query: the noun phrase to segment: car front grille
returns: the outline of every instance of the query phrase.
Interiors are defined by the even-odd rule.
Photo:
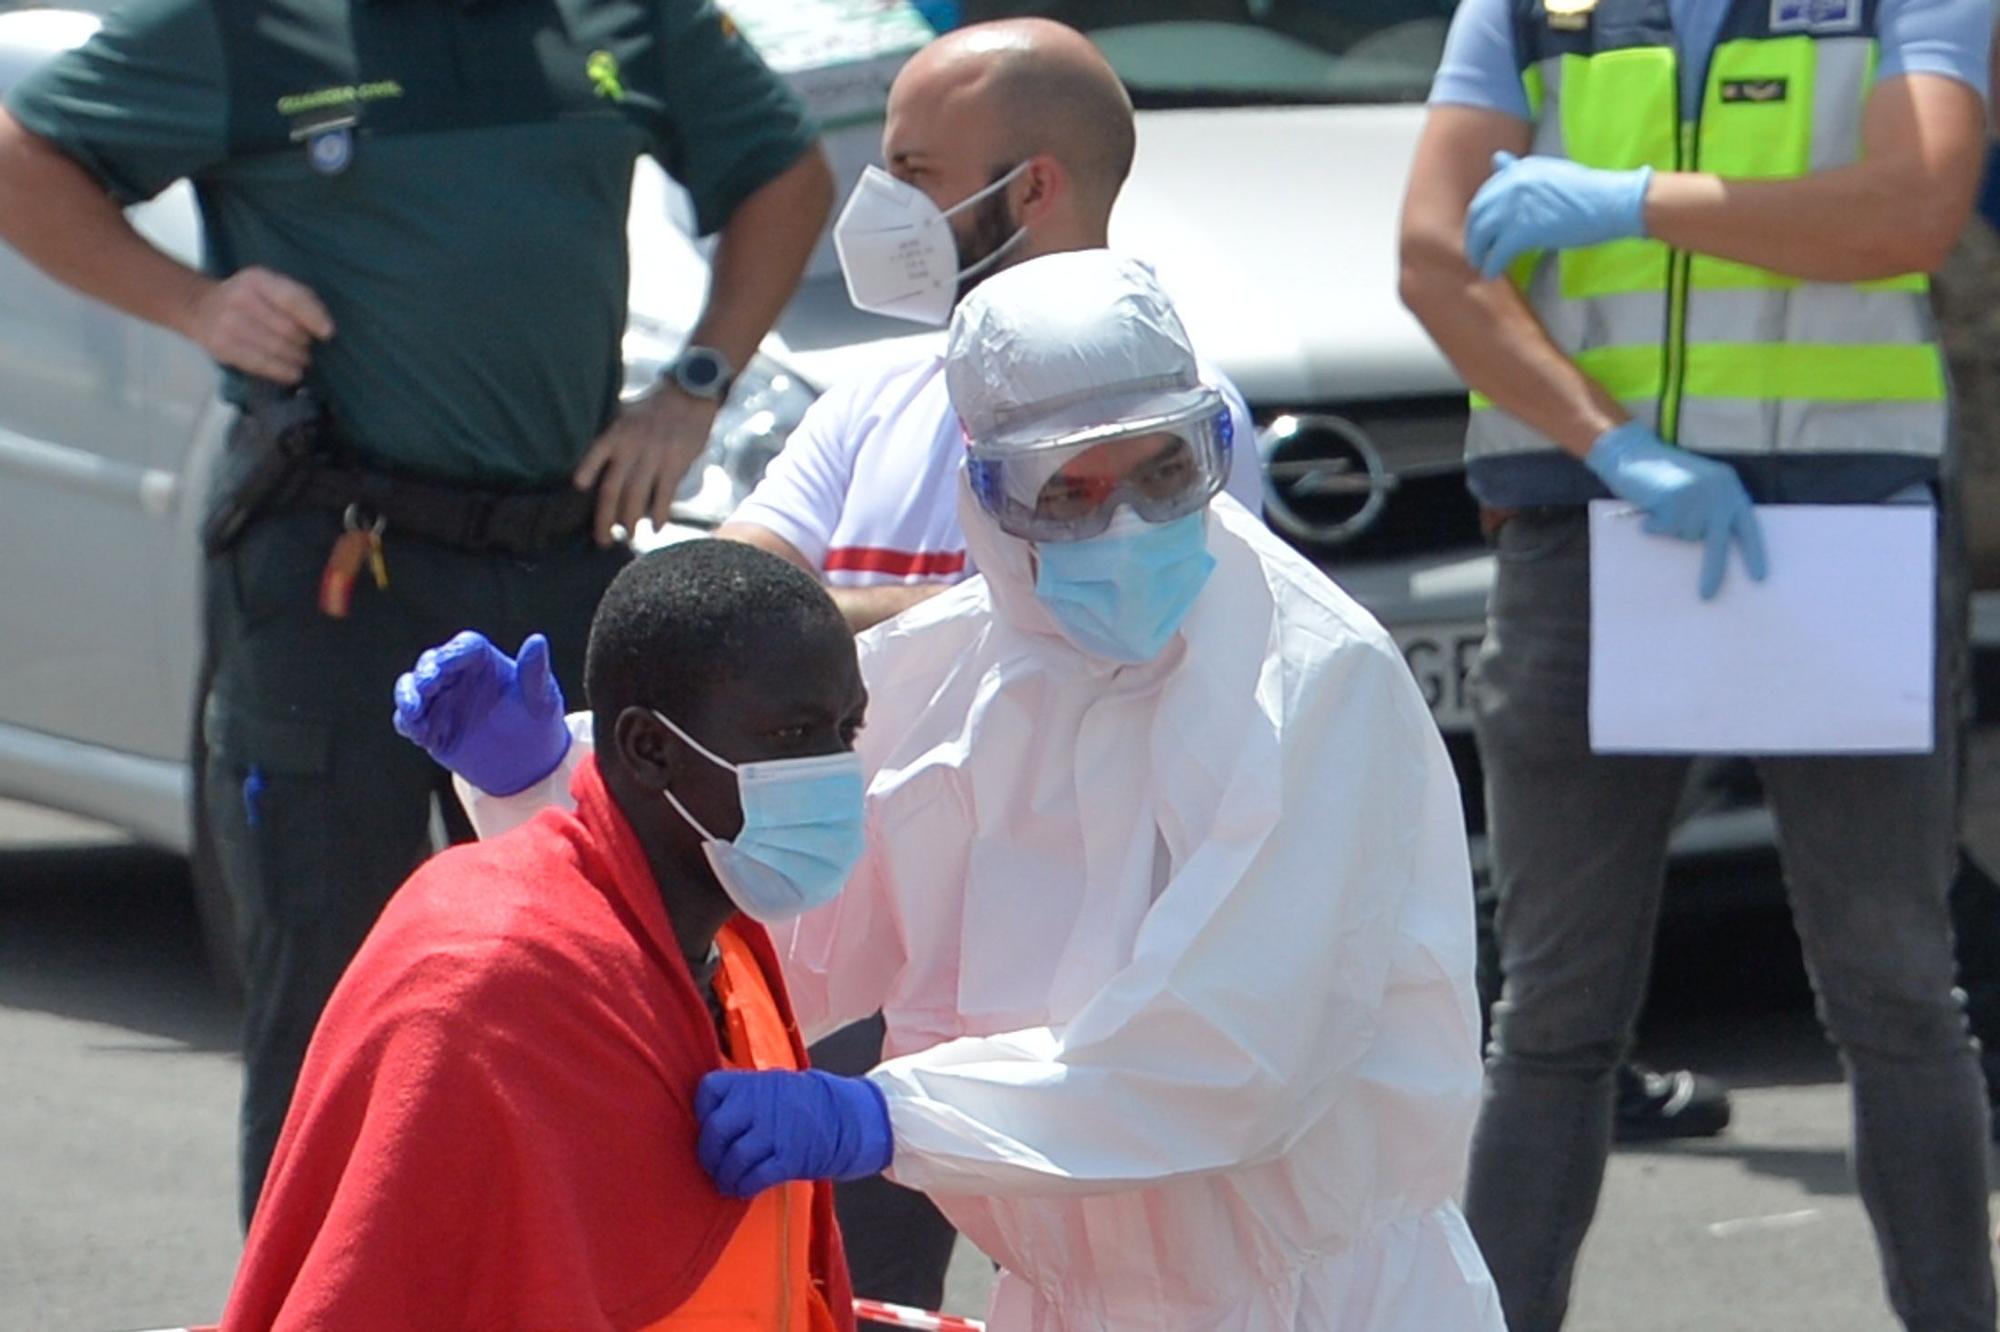
[[[1479,544],[1478,508],[1466,491],[1462,453],[1467,411],[1462,397],[1351,401],[1346,403],[1259,412],[1259,425],[1269,450],[1266,463],[1271,491],[1269,515],[1274,527],[1323,565],[1386,560]]]

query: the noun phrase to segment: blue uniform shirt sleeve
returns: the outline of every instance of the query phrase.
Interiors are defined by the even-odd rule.
[[[1532,119],[1521,77],[1509,0],[1461,0],[1453,19],[1429,100],[1430,105],[1460,105],[1502,112],[1525,121]]]
[[[1983,99],[1989,95],[1989,41],[1993,23],[1993,0],[1882,0],[1878,21],[1880,48],[1879,79],[1908,74],[1934,74],[1956,79],[1975,89]]]

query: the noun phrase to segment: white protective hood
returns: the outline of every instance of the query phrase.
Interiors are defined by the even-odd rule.
[[[1455,1206],[1480,1084],[1470,879],[1456,780],[1428,713],[1393,644],[1367,614],[1227,497],[1216,500],[1208,531],[1218,567],[1177,639],[1157,661],[1133,668],[1095,660],[1069,644],[1034,597],[1028,546],[999,532],[966,493],[960,510],[979,577],[862,636],[862,660],[872,705],[859,745],[871,774],[870,849],[842,897],[777,935],[802,1024],[817,1032],[884,1009],[888,1061],[872,1075],[890,1105],[897,1143],[893,1178],[931,1194],[954,1223],[1007,1269],[995,1303],[994,1328],[1402,1329],[1441,1332],[1502,1326],[1492,1286]]]
[[[887,1098],[896,1138],[893,1178],[930,1194],[956,1226],[1004,1267],[989,1321],[995,1332],[1499,1332],[1504,1324],[1490,1279],[1456,1205],[1479,1088],[1470,874],[1455,779],[1429,715],[1392,642],[1362,610],[1228,497],[1217,498],[1208,523],[1216,570],[1173,645],[1141,667],[1099,662],[1070,645],[1033,596],[1028,546],[1000,533],[964,492],[960,509],[980,575],[861,637],[870,716],[858,744],[870,773],[869,850],[839,899],[774,932],[800,1022],[810,1039],[882,1008],[887,1020],[886,1062],[871,1075]],[[590,731],[580,716],[569,761],[540,786],[504,800],[460,789],[485,836],[561,798]]]

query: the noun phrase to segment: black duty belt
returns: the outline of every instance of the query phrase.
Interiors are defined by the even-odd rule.
[[[352,506],[361,511],[364,523],[380,519],[384,530],[466,551],[532,558],[571,543],[592,526],[596,501],[594,492],[579,491],[566,482],[541,489],[510,491],[482,490],[337,465],[312,467],[294,499],[299,505],[345,512]]]

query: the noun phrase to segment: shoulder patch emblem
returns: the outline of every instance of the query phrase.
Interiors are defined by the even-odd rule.
[[[626,95],[616,57],[608,50],[596,50],[589,55],[586,62],[586,74],[598,97],[615,102],[623,100]]]

